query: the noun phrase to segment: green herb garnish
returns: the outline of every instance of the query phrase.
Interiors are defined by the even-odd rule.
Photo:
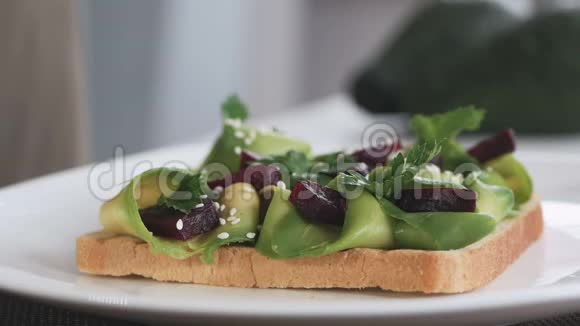
[[[411,129],[415,132],[418,142],[438,141],[442,145],[441,154],[443,161],[443,168],[447,170],[454,170],[460,165],[464,163],[472,163],[477,164],[476,160],[468,154],[465,150],[455,139],[461,132],[478,130],[485,115],[485,110],[475,108],[471,107],[460,108],[446,113],[437,114],[429,116],[423,115],[415,115],[411,120]]]
[[[157,205],[165,206],[186,213],[190,212],[194,207],[202,202],[201,198],[209,189],[207,185],[207,175],[204,173],[191,174],[183,172],[172,172],[167,177],[167,184],[178,182],[178,185],[170,195],[166,195],[162,194],[158,201]]]

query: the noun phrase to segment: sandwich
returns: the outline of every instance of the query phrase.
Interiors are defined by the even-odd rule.
[[[308,143],[289,137],[277,130],[259,130],[247,125],[248,109],[236,96],[231,96],[222,105],[223,125],[221,134],[203,163],[195,169],[155,168],[134,177],[118,195],[103,203],[100,212],[101,230],[80,236],[76,243],[77,267],[82,273],[117,277],[136,275],[160,281],[247,288],[339,288],[352,289],[375,288],[396,292],[459,293],[474,290],[491,282],[507,269],[543,232],[541,205],[525,167],[515,158],[515,132],[509,128],[466,149],[456,140],[461,132],[478,130],[486,111],[473,107],[464,107],[446,113],[413,116],[409,124],[417,139],[414,144],[404,146],[395,134],[359,149],[314,155]]]

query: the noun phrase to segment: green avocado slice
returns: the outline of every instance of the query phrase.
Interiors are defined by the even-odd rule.
[[[165,178],[176,173],[189,174],[190,172],[175,169],[161,168],[148,171],[136,177],[116,196],[102,205],[100,213],[100,220],[103,227],[106,231],[134,236],[148,243],[152,252],[158,254],[163,254],[178,259],[184,259],[197,254],[203,254],[202,259],[208,263],[212,261],[214,251],[224,245],[241,242],[253,243],[259,220],[259,196],[249,184],[237,183],[230,186],[225,189],[219,201],[227,210],[226,215],[231,208],[236,208],[235,215],[239,220],[235,224],[228,221],[206,234],[200,235],[186,241],[168,239],[155,236],[144,225],[139,214],[139,209],[156,205],[161,195],[170,196],[174,188],[172,180]],[[227,237],[219,236],[227,233]]]
[[[379,202],[372,194],[365,191],[359,197],[348,200],[345,222],[342,228],[326,225],[309,223],[302,218],[287,198],[290,194],[289,190],[282,189],[275,187],[272,201],[268,209],[262,229],[256,248],[259,252],[268,257],[275,258],[317,257],[352,248],[372,248],[389,249],[394,246],[393,225],[393,220],[385,214]]]
[[[465,180],[465,183],[469,189],[475,191],[477,194],[477,200],[476,205],[478,214],[479,213],[487,214],[495,218],[496,221],[499,222],[509,215],[513,210],[515,203],[514,194],[512,190],[505,185],[505,182],[501,176],[492,170],[478,173],[474,172]]]
[[[237,172],[240,167],[240,152],[245,149],[262,156],[281,155],[293,150],[299,152],[310,154],[310,145],[304,142],[290,138],[276,131],[260,131],[256,129],[244,126],[236,128],[235,126],[224,125],[224,130],[222,134],[215,143],[206,159],[201,166],[207,166],[213,163],[219,163],[224,165],[228,168],[230,172]],[[246,139],[252,140],[246,143]]]
[[[398,221],[395,226],[394,234],[397,248],[406,249],[439,250],[448,250],[459,249],[471,244],[481,239],[492,232],[495,228],[496,222],[494,218],[488,214],[474,213],[436,212],[414,213],[408,213],[403,211],[386,199],[381,199],[381,204],[387,213]]]
[[[322,247],[331,242],[339,236],[339,229],[332,226],[311,224],[306,222],[299,214],[294,207],[288,200],[291,191],[277,187],[272,187],[272,200],[268,208],[257,244],[256,249],[262,254],[267,257],[276,259],[283,258],[305,257],[305,253],[314,249]]]
[[[305,153],[310,155],[310,145],[304,142],[288,137],[277,131],[271,130],[262,131],[244,124],[249,115],[248,110],[244,103],[236,96],[231,96],[222,104],[223,126],[223,130],[221,134],[214,144],[210,152],[204,161],[202,166],[211,171],[219,171],[220,174],[237,172],[240,167],[240,154],[243,148],[263,156],[276,155],[280,155],[292,150]],[[221,171],[224,165],[229,171]]]
[[[364,190],[359,197],[348,200],[345,221],[340,237],[334,242],[327,245],[324,252],[326,254],[352,248],[366,248],[389,249],[394,248],[394,220],[384,212],[380,203],[370,192]]]
[[[515,197],[515,201],[517,205],[523,204],[530,200],[533,193],[533,184],[531,178],[523,165],[511,154],[507,154],[489,162],[484,165],[492,168],[505,179],[506,184],[513,190]]]

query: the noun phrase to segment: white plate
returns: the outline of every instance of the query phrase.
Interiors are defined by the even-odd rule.
[[[81,309],[138,320],[171,322],[230,321],[235,318],[235,323],[302,322],[318,321],[322,318],[338,323],[360,322],[365,324],[390,322],[471,323],[499,323],[545,317],[580,309],[580,205],[551,202],[545,202],[546,231],[542,239],[531,247],[509,270],[487,287],[467,294],[438,296],[400,295],[373,290],[361,291],[323,290],[324,291],[234,289],[178,284],[162,283],[136,278],[113,278],[85,276],[76,271],[74,259],[76,236],[98,229],[97,215],[100,202],[89,189],[89,168],[80,168],[28,182],[0,190],[0,248],[0,288]],[[137,163],[149,160],[157,166],[177,157],[200,157],[206,151],[206,146],[182,146],[133,156],[117,172],[117,180],[125,179],[123,171],[131,171]],[[137,172],[146,168],[146,164],[140,164]],[[99,196],[112,193],[100,192]]]

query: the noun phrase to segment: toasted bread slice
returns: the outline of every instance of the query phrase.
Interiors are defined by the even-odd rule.
[[[534,198],[523,207],[520,216],[502,221],[493,233],[464,249],[447,251],[353,249],[317,258],[308,258],[276,260],[263,256],[253,248],[235,246],[223,247],[218,250],[213,264],[207,266],[197,257],[181,260],[151,253],[147,244],[133,237],[100,232],[84,235],[77,240],[77,265],[80,271],[89,274],[119,276],[138,275],[157,280],[231,287],[254,288],[378,288],[400,292],[457,293],[473,290],[487,284],[496,278],[522,254],[530,244],[539,238],[543,230],[542,209],[538,198]]]

